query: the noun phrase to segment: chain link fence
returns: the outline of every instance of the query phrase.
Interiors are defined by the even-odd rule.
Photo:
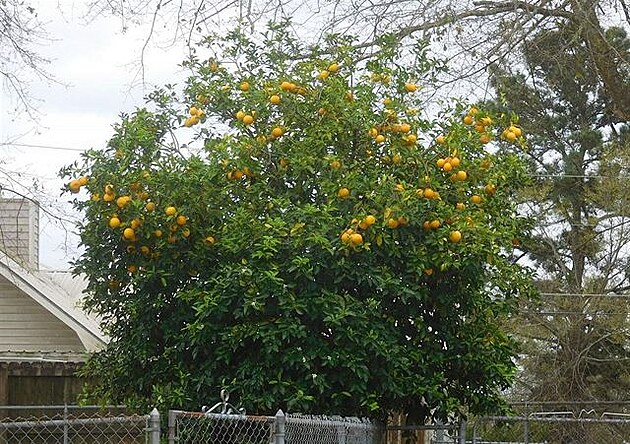
[[[33,444],[141,444],[150,443],[159,444],[159,414],[155,411],[148,415],[125,414],[124,409],[119,407],[102,407],[90,406],[86,407],[70,406],[0,406],[0,444],[28,443]]]
[[[328,444],[380,444],[385,442],[383,427],[370,421],[356,418],[297,415],[286,415],[280,411],[275,417],[259,416],[249,416],[238,414],[201,413],[175,411],[171,410],[169,414],[169,429],[168,440],[169,444]]]
[[[541,402],[539,403],[522,403],[513,405],[517,413],[513,416],[500,416],[477,418],[468,427],[468,436],[472,443],[479,444],[506,442],[536,444],[540,443],[551,444],[630,444],[630,402]]]

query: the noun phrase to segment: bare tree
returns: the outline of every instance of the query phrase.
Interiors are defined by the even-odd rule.
[[[41,52],[39,46],[51,39],[44,29],[44,25],[40,19],[37,10],[23,0],[0,0],[0,75],[9,96],[15,99],[17,107],[31,112],[34,108],[33,98],[29,92],[30,82],[34,79],[50,81],[55,81],[54,77],[46,68],[50,61]]]
[[[189,43],[211,31],[231,17],[254,28],[257,23],[289,17],[299,29],[304,39],[319,39],[325,32],[350,33],[361,38],[357,45],[366,49],[368,54],[377,48],[379,40],[385,35],[403,42],[419,38],[431,39],[436,45],[442,45],[443,53],[451,56],[451,81],[471,80],[477,85],[481,76],[485,80],[485,69],[492,64],[505,65],[519,63],[524,42],[538,32],[569,25],[575,30],[575,38],[585,43],[589,49],[589,58],[586,62],[594,66],[614,106],[614,113],[622,121],[630,120],[630,95],[624,73],[630,69],[630,61],[605,38],[605,29],[611,26],[626,28],[630,27],[630,10],[625,0],[431,0],[420,2],[413,0],[366,1],[348,0],[335,0],[331,2],[283,0],[136,0],[121,2],[106,0],[90,0],[90,15],[114,14],[121,18],[124,27],[137,21],[150,20],[152,26],[144,46],[153,38],[156,27],[169,27],[173,39],[184,38]]]

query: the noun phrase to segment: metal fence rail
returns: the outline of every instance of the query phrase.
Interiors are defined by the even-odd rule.
[[[275,417],[267,416],[248,416],[240,414],[197,413],[170,410],[169,415],[169,429],[168,440],[169,444],[276,444],[379,444],[384,442],[383,427],[369,421],[355,418],[296,415],[286,415],[280,410]]]
[[[0,444],[26,443],[33,444],[142,444],[146,443],[159,444],[159,414],[156,409],[150,414],[145,415],[127,414],[121,413],[121,409],[117,407],[106,408],[91,406],[87,407],[69,406],[1,406],[0,411]]]
[[[585,417],[565,417],[528,415],[530,416],[500,416],[475,419],[472,429],[471,444],[515,443],[536,444],[541,443],[548,444],[565,443],[588,444],[630,444],[630,416],[589,418]]]

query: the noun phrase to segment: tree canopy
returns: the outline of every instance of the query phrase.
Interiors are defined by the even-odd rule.
[[[630,378],[627,361],[630,356],[630,337],[626,322],[629,307],[627,266],[628,222],[627,125],[618,124],[615,110],[594,65],[588,63],[590,49],[583,42],[574,39],[576,30],[570,26],[538,33],[524,44],[527,64],[525,70],[495,70],[494,83],[502,107],[515,111],[523,119],[530,149],[523,153],[529,164],[528,170],[537,175],[533,186],[525,195],[528,212],[536,215],[532,236],[522,247],[537,267],[537,285],[542,293],[539,305],[524,305],[522,316],[515,318],[514,331],[520,332],[524,341],[522,385],[519,392],[527,400],[559,401],[563,400],[614,401],[627,399]],[[629,41],[623,28],[611,28],[604,32],[609,45],[624,58],[628,58]]]
[[[351,39],[332,35],[323,46],[309,51],[287,33],[285,26],[276,25],[254,40],[236,30],[223,39],[209,38],[186,65],[192,71],[182,96],[170,85],[151,94],[151,108],[124,115],[105,149],[88,151],[80,162],[63,170],[76,206],[86,215],[79,229],[84,252],[74,269],[88,278],[85,307],[99,316],[112,342],[89,360],[84,373],[100,379],[89,395],[109,401],[199,408],[225,387],[249,412],[272,413],[278,410],[385,416],[392,411],[415,413],[416,420],[496,411],[515,371],[515,342],[502,328],[502,321],[530,291],[528,274],[512,261],[511,252],[528,225],[516,213],[513,194],[527,180],[523,163],[510,151],[525,144],[521,128],[512,114],[492,115],[482,109],[457,105],[442,112],[436,121],[428,121],[426,109],[435,107],[422,92],[438,63],[430,59],[422,41],[408,52],[383,40],[379,55],[367,60],[354,51]]]

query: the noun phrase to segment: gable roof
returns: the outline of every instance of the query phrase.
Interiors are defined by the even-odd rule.
[[[61,279],[53,274],[48,274],[44,272],[28,270],[4,253],[0,252],[0,275],[9,281],[25,294],[47,310],[54,316],[70,328],[75,331],[87,351],[95,351],[103,347],[107,341],[107,337],[100,331],[98,323],[83,312],[78,306],[78,296],[83,287],[80,283],[67,277],[68,273]],[[64,287],[71,290],[68,292]]]

